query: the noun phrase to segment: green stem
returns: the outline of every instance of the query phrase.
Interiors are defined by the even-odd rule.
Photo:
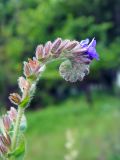
[[[18,139],[18,137],[20,126],[21,121],[23,113],[24,113],[24,108],[18,107],[18,113],[15,125],[14,130],[12,142],[12,150],[13,152],[16,148],[17,143]]]

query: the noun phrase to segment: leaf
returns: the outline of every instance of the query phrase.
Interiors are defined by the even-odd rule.
[[[30,99],[29,96],[25,98],[19,105],[19,107],[24,108],[26,108],[28,104]]]
[[[36,80],[36,76],[34,75],[30,75],[32,76],[29,76],[28,80],[31,82],[35,81]]]
[[[15,158],[15,160],[24,160],[25,150],[25,141],[23,138],[22,141],[16,149],[16,150],[8,154],[8,158],[12,158],[11,157]]]

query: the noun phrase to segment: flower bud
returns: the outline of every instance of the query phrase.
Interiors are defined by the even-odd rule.
[[[21,100],[21,96],[20,95],[16,93],[12,93],[11,95],[10,93],[9,99],[12,103],[16,105],[20,104]]]
[[[31,70],[29,64],[26,62],[24,62],[24,74],[27,78],[28,77],[31,75]]]
[[[65,50],[71,51],[69,50],[71,50],[75,47],[77,47],[75,46],[79,43],[76,41],[72,41],[70,42],[66,45]]]
[[[78,46],[76,46],[72,51],[73,54],[81,54],[87,51],[87,48],[78,48]]]
[[[33,75],[38,76],[40,72],[44,71],[45,67],[45,65],[40,65],[38,60],[34,57],[33,56],[33,60],[31,59],[29,59],[29,62],[28,62],[31,69]]]
[[[11,140],[10,136],[6,133],[6,136],[2,135],[0,135],[0,143],[1,141],[4,145],[9,147],[11,144]]]
[[[11,106],[10,111],[7,112],[10,119],[10,120],[15,121],[17,116],[17,111],[13,106],[12,108]]]
[[[35,52],[36,57],[38,60],[42,58],[43,58],[43,53],[44,55],[43,49],[43,45],[38,45],[36,49],[36,54]]]
[[[40,65],[37,59],[34,57],[32,61],[32,59],[27,59],[30,61],[28,62],[33,74],[37,71],[35,70],[38,70],[40,67]]]
[[[18,84],[22,92],[23,92],[23,91],[28,89],[30,84],[29,83],[25,78],[21,76],[20,78],[19,76],[18,83]]]
[[[49,41],[45,44],[44,49],[44,57],[48,55],[50,53],[52,45],[51,41]]]
[[[1,154],[5,155],[8,151],[7,147],[5,146],[1,143],[0,144],[0,150]]]
[[[51,51],[52,53],[56,52],[56,51],[59,47],[62,41],[61,38],[57,38],[53,43]]]
[[[4,127],[6,130],[7,131],[9,131],[11,126],[11,121],[8,115],[3,116],[3,120],[2,118]]]
[[[69,42],[69,40],[65,40],[63,41],[62,41],[60,45],[54,54],[56,58],[59,57],[59,56],[64,50],[66,46]]]
[[[62,50],[66,48],[66,47],[70,41],[71,40],[63,40],[58,49],[58,50]]]

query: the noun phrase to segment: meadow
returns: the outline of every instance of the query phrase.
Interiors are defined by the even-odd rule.
[[[28,147],[25,160],[64,160],[64,156],[66,155],[68,151],[65,146],[66,142],[66,133],[69,129],[73,135],[75,143],[73,148],[78,151],[78,155],[76,159],[77,160],[119,160],[120,158],[120,127],[119,123],[120,119],[120,107],[119,98],[108,95],[98,95],[94,97],[94,104],[91,108],[85,101],[84,97],[71,98],[63,102],[59,105],[55,106],[49,106],[48,108],[32,112],[28,111],[27,115],[28,121],[28,127],[26,135],[27,139],[27,145]]]

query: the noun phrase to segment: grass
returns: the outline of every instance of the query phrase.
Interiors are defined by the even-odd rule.
[[[84,98],[78,98],[80,97],[70,99],[58,106],[50,106],[43,110],[32,112],[27,113],[28,123],[28,129],[26,135],[28,143],[27,144],[27,149],[26,160],[64,160],[64,157],[67,153],[67,149],[65,148],[66,138],[66,130],[70,129],[74,136],[75,142],[76,142],[74,147],[78,150],[79,154],[76,160],[97,160],[101,159],[120,160],[120,155],[119,157],[120,149],[120,127],[119,123],[120,119],[120,106],[119,101],[116,97],[108,96],[101,95],[100,97],[95,97],[94,107],[90,108],[88,104],[86,103]]]

